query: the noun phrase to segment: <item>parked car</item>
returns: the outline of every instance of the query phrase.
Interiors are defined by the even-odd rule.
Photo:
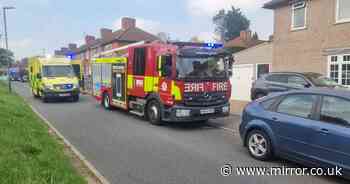
[[[0,75],[0,81],[7,81],[8,80],[7,75]]]
[[[247,105],[242,115],[242,121],[239,128],[240,135],[251,156],[259,160],[268,160],[275,156],[309,165],[315,165],[326,168],[337,166],[341,167],[348,173],[350,168],[350,92],[345,90],[329,89],[319,89],[311,89],[297,90],[271,95],[254,101]]]
[[[314,87],[339,88],[345,88],[334,81],[326,77],[321,74],[315,73],[307,73],[285,72],[279,72],[277,73],[270,73],[262,76],[257,80],[253,84],[251,90],[251,99],[254,100],[266,96],[271,93],[278,92],[283,92],[285,91],[301,89]]]

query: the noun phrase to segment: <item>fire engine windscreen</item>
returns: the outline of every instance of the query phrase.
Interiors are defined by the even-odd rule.
[[[49,66],[43,66],[43,77],[73,77],[74,75],[73,68],[69,65],[60,66],[58,65],[51,65]]]
[[[176,64],[177,78],[182,79],[218,79],[227,78],[227,73],[225,69],[225,63],[223,59],[219,57],[178,57],[177,60]]]

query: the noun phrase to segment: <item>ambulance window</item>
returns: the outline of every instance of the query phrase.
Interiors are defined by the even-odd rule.
[[[146,53],[146,48],[135,48],[134,53],[134,59],[133,74],[136,75],[145,75]]]

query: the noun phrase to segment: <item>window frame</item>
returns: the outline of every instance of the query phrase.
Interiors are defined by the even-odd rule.
[[[335,123],[323,121],[322,122],[321,117],[322,109],[325,96],[326,97],[335,98],[343,100],[350,102],[350,100],[346,98],[338,96],[330,95],[320,95],[319,98],[319,100],[317,104],[317,107],[315,116],[316,120],[322,123],[328,124],[341,126],[343,127],[350,128],[350,123],[349,121],[348,125],[343,125],[339,123]]]
[[[308,3],[305,1],[298,2],[294,3],[291,5],[291,9],[292,13],[290,14],[292,15],[291,18],[291,30],[293,31],[302,30],[307,28],[307,17],[308,7]],[[295,27],[294,23],[295,17],[295,13],[294,11],[298,9],[301,9],[301,7],[295,7],[296,3],[297,4],[300,3],[304,3],[305,12],[304,19],[304,26],[300,27]]]
[[[256,73],[255,78],[257,81],[259,79],[258,75],[259,69],[258,71],[259,67],[259,66],[264,65],[268,65],[269,67],[269,72],[261,75],[265,75],[271,73],[271,67],[272,69],[271,64],[272,63],[259,63],[257,64],[256,65],[256,70],[255,75]]]
[[[335,18],[336,24],[341,23],[346,23],[350,22],[350,16],[349,18],[345,18],[341,19],[339,16],[340,10],[340,3],[339,1],[341,0],[336,0],[336,9],[335,14],[336,12]]]
[[[350,57],[350,54],[336,54],[334,55],[329,55],[328,58],[327,75],[330,79],[335,79],[333,78],[332,77],[332,73],[336,73],[339,75],[335,78],[339,80],[337,81],[336,81],[339,85],[346,86],[350,86],[350,85],[343,84],[343,80],[350,80],[350,78],[347,74],[345,78],[343,76],[343,65],[349,65],[350,63],[350,61],[344,60],[345,57]],[[337,70],[331,70],[332,68],[332,66],[337,67]],[[347,71],[349,70],[344,70]]]
[[[321,98],[319,95],[310,93],[291,93],[293,94],[289,94],[281,96],[270,108],[271,110],[272,111],[279,114],[293,117],[305,119],[310,120],[317,120],[318,116],[320,99]],[[278,112],[278,109],[281,103],[287,98],[291,96],[297,96],[299,95],[307,95],[314,96],[316,97],[315,101],[312,106],[311,111],[311,117],[308,118],[291,114],[284,113],[280,112]]]

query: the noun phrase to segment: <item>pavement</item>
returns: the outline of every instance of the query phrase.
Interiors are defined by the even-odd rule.
[[[231,116],[227,118],[212,120],[206,124],[192,123],[168,123],[163,126],[153,126],[143,119],[120,110],[106,111],[90,96],[81,96],[79,103],[61,102],[43,103],[39,100],[33,98],[27,85],[22,83],[14,83],[14,90],[22,96],[39,112],[52,123],[55,128],[87,158],[98,170],[104,176],[113,184],[212,184],[216,183],[225,184],[279,184],[283,183],[292,184],[325,184],[350,183],[340,178],[334,177],[292,176],[239,176],[235,175],[223,177],[220,173],[220,168],[226,164],[230,164],[234,167],[252,166],[265,167],[296,167],[296,165],[283,160],[276,160],[272,162],[262,162],[252,159],[241,143],[238,133],[239,116]]]

